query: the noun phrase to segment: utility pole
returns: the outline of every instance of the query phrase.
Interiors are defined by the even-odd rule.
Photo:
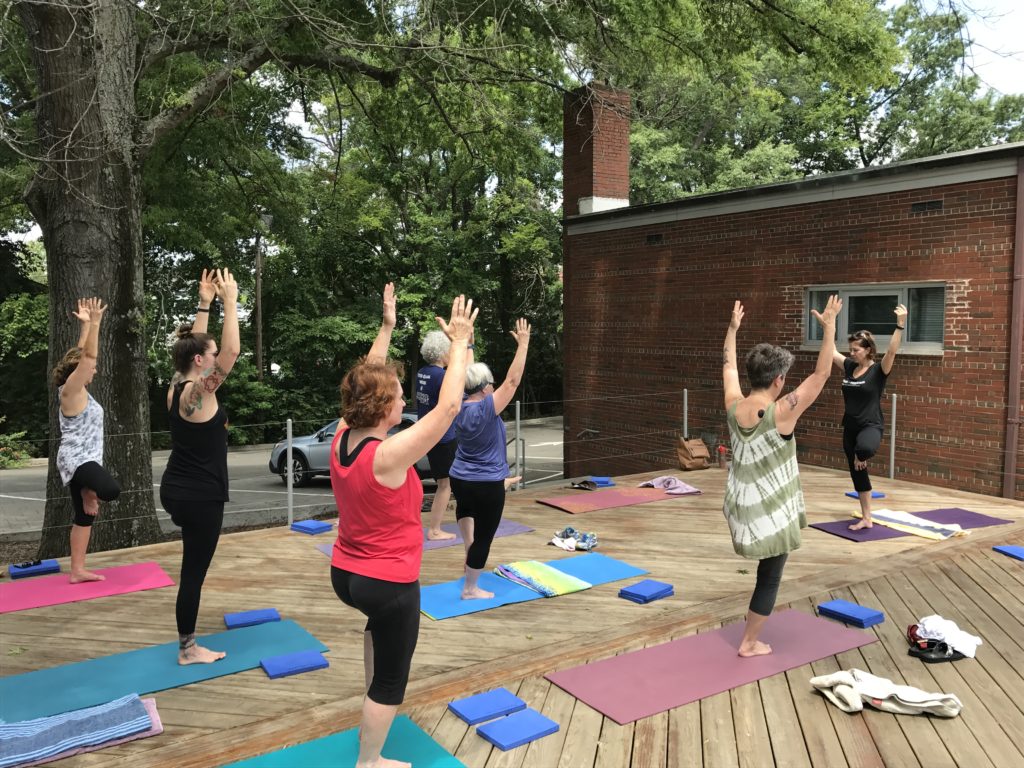
[[[263,349],[262,288],[263,253],[262,240],[263,230],[269,231],[274,218],[271,214],[263,213],[259,215],[262,227],[257,230],[255,241],[255,306],[254,310],[255,320],[255,333],[256,337],[255,362],[258,380],[262,382],[264,372]]]

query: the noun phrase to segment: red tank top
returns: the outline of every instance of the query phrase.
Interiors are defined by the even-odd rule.
[[[424,535],[421,525],[422,485],[414,468],[410,466],[404,484],[396,489],[387,488],[377,481],[373,473],[374,456],[381,441],[371,439],[362,448],[349,467],[338,462],[338,444],[347,430],[339,431],[332,444],[330,462],[330,478],[339,513],[338,536],[333,548],[332,565],[341,569],[369,577],[397,583],[411,583],[419,578],[422,556]],[[350,451],[356,446],[348,445]]]

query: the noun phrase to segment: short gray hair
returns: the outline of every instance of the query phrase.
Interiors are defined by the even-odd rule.
[[[430,332],[425,336],[420,349],[420,352],[425,361],[430,364],[435,365],[443,361],[448,354],[450,349],[451,343],[447,336],[440,330],[435,330]]]
[[[794,361],[794,355],[784,348],[765,343],[761,343],[752,348],[746,357],[746,370],[748,379],[753,389],[767,389],[778,376],[786,374]]]
[[[493,374],[487,365],[481,362],[476,362],[466,367],[466,376],[465,391],[470,394],[480,390],[488,383],[493,384],[494,380]]]

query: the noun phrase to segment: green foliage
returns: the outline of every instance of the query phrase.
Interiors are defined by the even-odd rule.
[[[22,441],[26,434],[25,430],[12,433],[6,433],[0,432],[0,470],[19,467],[24,465],[31,456]],[[0,415],[0,426],[6,421],[6,417]]]

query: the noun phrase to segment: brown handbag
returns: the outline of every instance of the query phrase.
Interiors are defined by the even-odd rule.
[[[681,469],[686,470],[696,470],[709,468],[711,464],[709,449],[701,438],[692,438],[680,437],[677,446],[677,453]]]

